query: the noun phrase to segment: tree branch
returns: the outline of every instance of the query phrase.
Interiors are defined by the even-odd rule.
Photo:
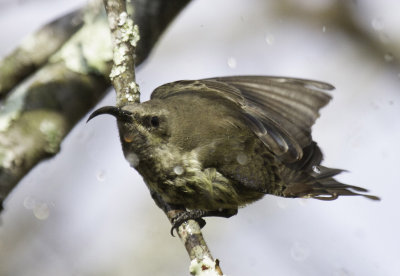
[[[116,106],[122,106],[130,102],[140,103],[140,95],[139,88],[135,81],[135,57],[134,59],[136,44],[140,38],[137,24],[134,25],[133,20],[128,16],[125,1],[121,0],[104,0],[105,7],[111,32],[113,47],[113,65],[110,77],[116,92],[117,98]]]
[[[178,234],[186,249],[189,255],[191,262],[189,270],[192,275],[200,276],[204,275],[211,276],[217,276],[224,275],[219,265],[219,261],[217,258],[215,261],[205,241],[200,228],[199,224],[193,220],[189,220],[181,225],[178,229]],[[178,212],[182,212],[184,210],[170,210],[166,212],[164,211],[171,223],[173,219],[177,214]]]
[[[0,62],[0,99],[5,97],[8,92],[27,76],[29,75],[42,66],[54,52],[58,50],[83,24],[83,9],[79,9],[69,13],[45,25],[37,31],[28,37],[9,55]]]

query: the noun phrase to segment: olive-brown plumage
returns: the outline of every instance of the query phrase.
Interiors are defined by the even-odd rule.
[[[320,149],[311,137],[311,127],[319,115],[319,109],[326,105],[332,97],[323,91],[334,89],[331,85],[316,81],[279,77],[251,76],[237,76],[188,81],[179,81],[160,86],[153,92],[150,100],[141,104],[131,104],[121,107],[104,107],[94,112],[90,118],[105,113],[113,115],[117,118],[124,154],[129,163],[139,171],[151,191],[159,195],[164,203],[184,206],[188,209],[200,211],[183,219],[201,217],[209,214],[218,215],[218,210],[233,210],[262,198],[266,193],[284,197],[310,197],[327,200],[335,199],[342,195],[362,195],[371,199],[378,197],[357,193],[368,191],[362,188],[337,182],[333,177],[342,171],[321,166],[322,156]]]

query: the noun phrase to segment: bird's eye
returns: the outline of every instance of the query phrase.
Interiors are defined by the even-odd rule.
[[[152,118],[151,116],[150,122],[152,127],[158,127],[159,125],[159,118],[157,116],[153,116]]]

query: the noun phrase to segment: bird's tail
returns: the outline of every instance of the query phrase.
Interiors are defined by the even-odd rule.
[[[341,183],[334,179],[333,177],[344,171],[339,169],[328,168],[320,165],[313,165],[310,172],[304,171],[294,171],[288,168],[283,173],[284,182],[288,183],[286,188],[283,192],[283,196],[288,197],[309,197],[321,200],[332,200],[336,199],[340,196],[362,196],[374,200],[380,200],[380,198],[376,196],[367,194],[368,190],[360,187]]]
[[[359,195],[374,200],[379,200],[379,197],[366,194],[368,190],[360,187],[341,183],[334,179],[333,177],[344,171],[340,169],[328,168],[320,165],[322,158],[322,154],[320,149],[316,143],[314,142],[303,149],[303,158],[293,163],[286,165],[281,174],[286,187],[282,195],[285,197],[310,197],[322,200],[333,200],[341,196],[350,196]]]

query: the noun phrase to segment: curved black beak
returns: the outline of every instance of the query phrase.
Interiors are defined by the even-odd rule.
[[[114,116],[118,121],[129,122],[133,122],[133,120],[132,113],[128,111],[124,110],[121,109],[121,108],[113,106],[104,106],[94,111],[89,117],[87,121],[88,122],[95,117],[99,115],[106,114],[108,114]]]

